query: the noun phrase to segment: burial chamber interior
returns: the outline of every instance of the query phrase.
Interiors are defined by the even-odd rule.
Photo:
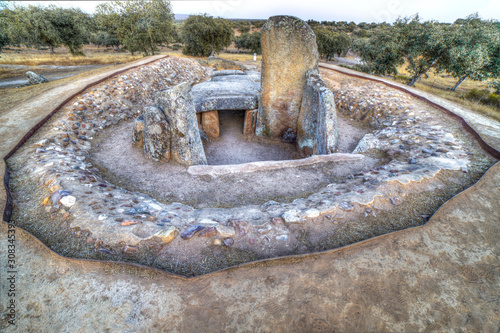
[[[208,165],[216,165],[239,164],[261,161],[268,161],[291,160],[299,158],[294,143],[284,143],[277,139],[266,139],[258,137],[254,135],[245,135],[245,116],[246,110],[231,110],[227,111],[218,111],[220,133],[218,138],[215,138],[203,143]]]
[[[288,168],[237,173],[190,175],[184,166],[174,163],[163,163],[145,159],[141,149],[132,145],[130,139],[134,119],[141,111],[141,106],[151,102],[155,92],[185,81],[202,80],[206,70],[191,60],[170,57],[107,81],[87,91],[70,103],[33,136],[8,162],[12,178],[11,185],[16,205],[12,218],[58,253],[72,257],[114,260],[138,263],[185,275],[198,275],[252,260],[331,249],[389,232],[425,223],[437,208],[454,195],[475,182],[495,160],[485,153],[458,123],[420,101],[382,85],[330,72],[322,74],[334,94],[339,117],[339,144],[336,152],[363,155],[359,160],[344,159]],[[227,114],[220,112],[222,138],[227,124],[241,133],[242,110]],[[208,151],[218,140],[214,140],[204,147]],[[221,139],[223,147],[235,147]]]

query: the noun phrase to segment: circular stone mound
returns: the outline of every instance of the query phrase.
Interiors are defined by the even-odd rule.
[[[339,116],[339,142],[337,153],[350,157],[340,160],[333,155],[332,160],[298,166],[288,161],[289,167],[273,170],[246,170],[241,165],[238,172],[220,171],[194,174],[180,165],[156,162],[143,158],[141,150],[133,147],[130,137],[132,121],[139,115],[144,105],[151,104],[155,92],[183,82],[201,81],[208,72],[197,63],[189,59],[169,57],[113,78],[87,91],[71,102],[30,139],[7,163],[11,172],[11,184],[16,205],[12,218],[59,254],[75,257],[135,262],[186,275],[199,275],[251,260],[330,249],[396,230],[423,224],[441,204],[476,181],[494,162],[459,124],[435,109],[405,94],[382,85],[325,71],[323,77],[334,94]]]

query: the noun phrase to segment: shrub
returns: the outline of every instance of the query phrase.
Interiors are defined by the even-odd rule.
[[[494,94],[496,93],[492,93],[487,97],[486,101],[489,105],[490,104],[495,107],[500,108],[500,95]]]
[[[489,91],[488,90],[472,89],[467,93],[466,98],[474,101],[478,101],[482,99],[484,99],[485,96],[489,95]]]
[[[394,80],[400,82],[405,83],[403,84],[408,84],[411,80],[411,78],[409,76],[400,74],[395,76],[394,75]]]

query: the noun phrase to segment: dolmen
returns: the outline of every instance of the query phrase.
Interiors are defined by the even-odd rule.
[[[260,73],[256,72],[244,72],[240,70],[221,70],[212,72],[212,79],[208,81],[193,86],[191,91],[195,108],[200,126],[209,139],[219,138],[220,132],[218,111],[228,111],[245,110],[244,135],[255,133],[256,117],[259,102],[260,90]]]

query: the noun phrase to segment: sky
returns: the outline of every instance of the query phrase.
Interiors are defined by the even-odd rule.
[[[418,13],[423,20],[436,20],[442,22],[452,22],[459,18],[463,18],[470,14],[477,12],[484,19],[495,19],[500,20],[500,0],[493,0],[368,0],[322,0],[232,0],[171,0],[172,7],[175,14],[194,14],[207,13],[212,16],[228,18],[259,19],[266,19],[271,16],[278,15],[293,15],[305,20],[312,19],[320,21],[324,20],[329,21],[380,22],[393,22],[399,17],[409,16]],[[26,4],[54,4],[61,7],[80,7],[84,12],[92,13],[97,5],[106,1],[17,1]]]

